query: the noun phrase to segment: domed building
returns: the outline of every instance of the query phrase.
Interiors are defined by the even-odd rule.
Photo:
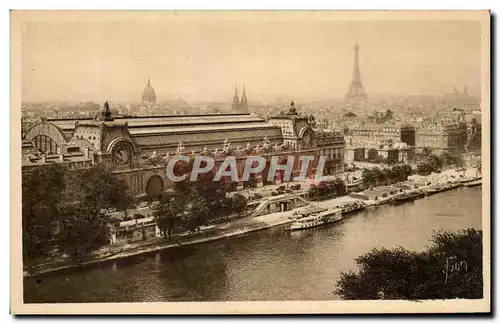
[[[144,90],[142,95],[142,99],[141,103],[146,104],[154,105],[157,101],[156,94],[154,89],[151,85],[150,79],[148,79],[148,81],[147,85]]]

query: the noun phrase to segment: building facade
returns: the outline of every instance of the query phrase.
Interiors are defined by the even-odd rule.
[[[394,143],[402,142],[411,147],[416,145],[416,131],[414,126],[406,125],[378,124],[367,124],[346,128],[344,128],[344,136],[346,136],[346,142],[350,145],[373,146],[377,146],[385,142],[390,141]]]
[[[270,161],[277,155],[280,164],[285,164],[291,156],[296,162],[306,155],[315,157],[309,168],[310,175],[315,172],[320,155],[326,155],[325,173],[342,172],[344,164],[344,139],[339,133],[322,131],[315,128],[310,118],[301,116],[291,107],[292,113],[284,117],[278,116],[268,122],[260,117],[247,114],[226,114],[208,115],[132,117],[128,118],[122,117],[112,118],[107,103],[96,119],[44,119],[27,130],[23,138],[23,147],[24,157],[23,170],[27,170],[49,159],[62,163],[81,162],[83,168],[96,163],[106,165],[118,176],[126,181],[133,192],[138,196],[156,197],[174,186],[166,177],[166,164],[176,155],[187,155],[193,157],[197,155],[212,156],[218,164],[228,155],[236,157],[239,180],[244,170],[246,156],[264,156],[267,164],[263,171],[256,175],[253,183],[259,185],[280,182],[283,176],[277,173],[275,179],[269,181]],[[302,167],[301,163],[294,163],[293,176],[299,175]],[[233,187],[242,188],[249,183],[238,181]]]
[[[420,150],[426,147],[432,149],[435,153],[448,152],[454,154],[459,154],[464,152],[467,144],[467,124],[458,122],[460,123],[455,123],[447,124],[441,123],[425,124],[419,127],[416,133],[416,147]]]

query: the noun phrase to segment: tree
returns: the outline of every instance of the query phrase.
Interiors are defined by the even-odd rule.
[[[462,157],[460,156],[455,156],[451,154],[448,152],[444,152],[440,154],[439,158],[442,162],[442,165],[447,166],[455,166],[460,167],[464,165],[464,162]]]
[[[50,164],[38,167],[31,173],[23,177],[23,256],[25,261],[30,261],[39,257],[45,257],[58,245],[61,250],[75,257],[80,256],[109,242],[109,232],[108,223],[110,219],[100,211],[106,208],[114,208],[123,209],[129,207],[133,201],[125,182],[116,178],[115,175],[100,166],[87,170],[69,171],[63,164]]]
[[[440,171],[443,166],[443,162],[437,155],[433,154],[430,154],[424,162],[419,163],[417,166],[417,174],[425,176],[429,175],[434,172],[440,172]]]
[[[364,182],[370,186],[372,186],[376,184],[375,172],[371,169],[365,169],[362,174],[362,179],[363,177]]]
[[[121,210],[131,207],[134,201],[133,197],[129,191],[128,186],[126,182],[118,178],[111,172],[102,166],[98,165],[86,171],[81,175],[80,184],[82,193],[81,202],[86,205],[100,211],[101,209],[114,208]]]
[[[111,221],[107,215],[95,209],[91,206],[79,205],[80,206],[68,205],[62,211],[63,216],[59,226],[58,241],[60,249],[69,255],[74,258],[80,257],[109,243],[110,235],[110,231],[109,224]]]
[[[425,158],[429,157],[432,153],[432,149],[428,147],[425,147],[422,149],[421,156]]]
[[[401,171],[402,181],[406,181],[408,177],[412,175],[413,174],[413,170],[411,166],[406,164],[401,166]]]
[[[375,182],[377,185],[381,183],[383,183],[387,180],[387,176],[386,173],[382,170],[380,168],[376,167],[377,168],[373,168],[372,170],[374,174]]]
[[[196,194],[193,194],[187,201],[187,203],[184,207],[184,211],[188,217],[185,221],[187,228],[190,232],[194,232],[196,229],[199,233],[200,226],[206,224],[210,211],[207,200],[206,201],[203,197]]]
[[[238,213],[242,213],[245,209],[248,201],[246,197],[240,194],[236,194],[231,198],[232,210],[233,210]]]
[[[390,172],[393,183],[394,182],[406,181],[409,176],[413,173],[411,166],[406,164],[404,165],[396,165],[392,167]]]
[[[443,165],[451,165],[455,164],[455,160],[454,156],[453,156],[448,152],[442,152],[439,156],[439,158],[441,161]]]
[[[437,155],[433,154],[431,154],[428,158],[428,163],[436,170],[438,170],[442,168],[443,166],[443,162]]]
[[[181,213],[183,212],[182,201],[176,199],[175,197],[163,196],[153,211],[153,215],[155,219],[157,225],[162,232],[164,237],[171,237],[174,229],[180,218]]]
[[[334,181],[335,191],[338,196],[342,196],[347,195],[347,189],[345,185],[345,182],[341,179],[342,178],[336,177]]]
[[[61,164],[49,164],[37,168],[31,173],[23,175],[22,182],[22,211],[23,259],[25,262],[38,257],[46,256],[52,247],[53,235],[53,224],[59,217],[59,208],[60,198],[66,186],[65,176],[68,170]]]
[[[341,278],[337,283],[336,292],[344,299],[438,299],[461,298],[482,298],[483,294],[482,261],[482,231],[471,229],[455,232],[440,231],[434,234],[431,240],[431,246],[423,252],[415,252],[400,248],[390,250],[383,248],[375,249],[355,259],[359,269],[358,273],[351,272],[341,273]]]
[[[417,169],[416,173],[419,175],[423,176],[427,176],[436,171],[433,166],[428,163],[424,162],[425,163],[420,163],[417,165]]]

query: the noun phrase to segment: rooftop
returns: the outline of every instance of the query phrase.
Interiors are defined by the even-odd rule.
[[[230,123],[235,124],[244,124],[253,123],[254,125],[266,123],[264,119],[258,116],[247,114],[208,114],[206,115],[180,115],[158,116],[123,117],[114,117],[114,122],[105,122],[108,123],[128,123],[128,128],[151,127],[159,127],[163,126],[170,127],[206,125],[217,125]],[[75,128],[76,121],[83,124],[88,122],[93,123],[95,119],[89,118],[72,118],[70,119],[49,119],[47,120],[58,126],[63,130],[71,130]]]

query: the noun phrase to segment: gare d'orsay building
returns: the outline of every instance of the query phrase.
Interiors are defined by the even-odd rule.
[[[317,157],[310,164],[309,173],[314,174],[320,154],[326,156],[324,174],[334,174],[344,170],[344,138],[337,132],[324,131],[316,128],[313,117],[299,115],[292,102],[288,111],[267,120],[251,114],[231,114],[156,116],[126,118],[121,116],[112,119],[107,102],[95,119],[45,119],[28,129],[23,137],[23,171],[28,171],[32,168],[45,163],[67,163],[70,168],[83,168],[95,163],[102,163],[110,167],[116,175],[126,180],[133,192],[138,196],[155,197],[172,187],[173,183],[166,177],[166,164],[174,155],[209,155],[220,161],[227,155],[236,156],[239,178],[241,177],[246,156],[254,155],[265,157],[268,164],[252,183],[234,183],[234,189],[257,185],[268,184],[267,177],[272,156],[279,156],[279,164],[285,164],[288,156],[295,156],[293,176],[299,175],[302,166],[298,162],[300,156],[311,155]],[[274,182],[280,181],[279,175]]]

